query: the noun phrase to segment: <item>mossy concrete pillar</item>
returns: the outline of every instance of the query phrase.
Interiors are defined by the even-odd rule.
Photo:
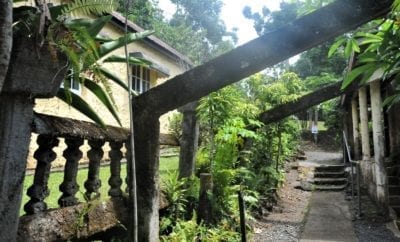
[[[385,149],[384,126],[383,110],[382,106],[381,89],[381,85],[380,80],[376,80],[378,81],[373,81],[370,85],[371,104],[372,120],[373,135],[374,151],[374,162],[375,160],[374,168],[375,172],[376,192],[377,199],[379,203],[383,204],[387,204],[387,182],[386,171],[384,165]]]
[[[182,107],[180,110],[183,114],[182,127],[182,136],[180,140],[180,145],[179,168],[179,178],[190,177],[194,173],[195,169],[195,162],[196,154],[198,146],[199,128],[199,123],[196,116],[196,112],[197,102],[192,102]]]

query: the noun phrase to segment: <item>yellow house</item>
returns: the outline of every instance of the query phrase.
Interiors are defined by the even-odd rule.
[[[185,56],[158,38],[153,35],[140,41],[129,44],[128,49],[129,55],[146,59],[152,63],[150,67],[130,66],[129,70],[134,89],[139,93],[143,92],[166,81],[171,78],[184,72],[193,66],[192,62]],[[90,121],[87,117],[83,115],[62,101],[56,98],[50,99],[36,99],[35,112],[42,113],[56,116],[65,117],[81,120]],[[118,126],[117,122],[109,112],[97,99],[91,92],[87,90],[78,83],[72,82],[70,87],[73,92],[81,96],[85,101],[89,103],[96,112],[103,120],[108,125]],[[129,127],[129,116],[128,95],[127,91],[117,85],[110,82],[111,90],[123,127]],[[102,36],[115,39],[123,35],[125,19],[120,13],[113,12],[111,21],[103,29],[100,33]],[[127,76],[127,66],[123,63],[104,63],[104,67],[106,68],[125,82],[128,83]],[[28,167],[33,167],[35,163],[33,157],[33,153],[37,147],[36,142],[36,135],[32,135],[30,154],[28,158]],[[168,118],[172,113],[167,113],[160,118],[160,129],[161,133],[168,133]],[[128,20],[128,32],[139,32],[144,31],[142,28]],[[55,149],[59,158],[61,157],[62,151],[65,147],[61,142],[59,147]],[[124,55],[124,48],[120,48],[110,54],[114,55]],[[57,159],[54,164],[63,163],[62,159]],[[87,147],[80,148],[86,153]]]

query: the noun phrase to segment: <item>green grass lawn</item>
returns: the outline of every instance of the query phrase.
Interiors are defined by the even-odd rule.
[[[50,194],[45,200],[49,208],[55,208],[59,206],[57,202],[62,193],[59,190],[59,186],[63,180],[63,172],[54,172],[50,174],[48,186],[49,186]],[[165,176],[170,172],[178,169],[178,157],[174,156],[175,157],[160,157],[160,176],[161,182]],[[110,187],[108,183],[108,180],[110,176],[110,170],[109,166],[101,167],[99,175],[102,183],[102,185],[99,191],[101,194],[101,198],[104,199],[108,197],[108,191]],[[87,178],[88,169],[82,169],[78,170],[77,181],[80,187],[76,197],[81,201],[84,201],[83,195],[85,191],[84,184]],[[29,198],[26,194],[28,188],[32,185],[33,181],[33,175],[25,176],[24,187],[22,204],[20,211],[21,215],[25,213],[23,210],[23,205],[29,201]],[[126,187],[125,180],[127,172],[126,171],[126,164],[121,165],[121,176],[124,182],[121,189],[125,190]]]

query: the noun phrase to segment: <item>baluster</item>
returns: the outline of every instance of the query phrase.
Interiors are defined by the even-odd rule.
[[[82,157],[82,152],[78,149],[83,143],[83,138],[66,138],[65,142],[67,145],[67,149],[64,150],[63,155],[66,160],[66,164],[64,170],[64,181],[60,186],[60,190],[63,194],[58,201],[58,204],[62,207],[71,206],[77,204],[79,200],[75,196],[76,192],[79,190],[79,186],[76,181],[77,174],[78,170],[78,165],[79,161]]]
[[[95,193],[96,197],[100,196],[100,194],[98,190],[101,186],[101,181],[99,178],[100,163],[102,158],[104,154],[102,147],[104,145],[105,141],[99,140],[90,140],[88,143],[91,148],[88,152],[87,154],[89,159],[89,164],[88,179],[84,184],[86,191],[85,195],[87,199],[91,200],[91,193]]]
[[[37,143],[40,147],[34,152],[34,157],[37,161],[37,164],[34,177],[33,185],[28,189],[27,194],[31,198],[29,202],[25,204],[24,209],[27,214],[34,214],[38,213],[47,209],[47,205],[43,200],[49,195],[48,182],[51,166],[51,162],[53,162],[57,156],[55,152],[53,151],[53,147],[58,146],[59,140],[55,137],[48,136],[44,135],[39,135],[37,139]]]
[[[122,183],[121,174],[121,164],[122,154],[121,150],[122,146],[122,142],[110,142],[110,145],[111,149],[109,153],[109,154],[111,161],[110,168],[111,176],[108,182],[111,188],[110,189],[108,193],[111,197],[118,197],[122,196],[122,192],[121,187]]]

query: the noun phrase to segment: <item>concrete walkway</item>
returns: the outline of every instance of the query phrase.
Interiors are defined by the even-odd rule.
[[[310,210],[307,216],[305,226],[300,241],[304,242],[309,241],[358,241],[354,231],[349,208],[346,201],[345,201],[343,192],[321,192],[317,191],[312,194],[310,205]]]

